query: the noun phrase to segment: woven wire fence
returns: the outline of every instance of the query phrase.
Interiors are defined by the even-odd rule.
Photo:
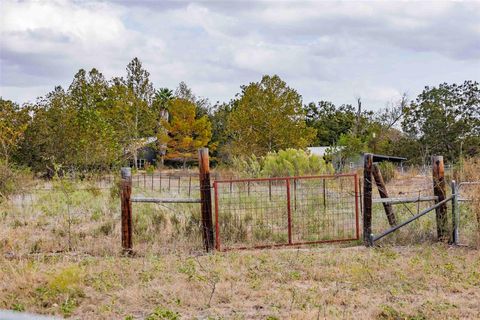
[[[432,240],[436,238],[436,224],[435,211],[433,211],[379,241],[378,244],[402,244],[422,242],[426,240]],[[400,176],[387,183],[386,187],[388,192],[389,198],[405,198],[412,199],[416,198],[420,199],[434,196],[433,191],[433,181],[432,177],[421,174],[412,178],[404,179]],[[390,226],[382,203],[377,203],[374,201],[380,198],[377,185],[374,181],[372,187],[372,196],[373,200],[372,211],[372,234],[377,235],[390,228]],[[421,201],[406,203],[401,203],[393,204],[392,207],[398,225],[403,222],[435,204],[434,200],[429,201]],[[450,215],[450,211],[447,211],[447,215]]]
[[[467,181],[469,182],[460,183],[459,192],[459,244],[480,248],[480,181]]]
[[[66,252],[99,256],[121,254],[120,230],[120,206],[118,176],[105,175],[85,178],[64,177],[52,180],[39,180],[4,202],[0,204],[0,221],[2,228],[0,235],[0,253],[9,256],[22,256],[34,254],[51,254]],[[177,204],[134,203],[133,230],[134,250],[140,255],[149,253],[196,252],[202,251],[200,205],[184,203]],[[132,196],[138,197],[177,198],[199,198],[200,190],[197,172],[171,171],[173,172],[139,173],[134,175],[132,179],[133,187]]]
[[[359,238],[359,208],[357,175],[353,174],[340,175],[255,179],[221,180],[214,181],[216,248],[220,250],[266,247],[355,240]]]

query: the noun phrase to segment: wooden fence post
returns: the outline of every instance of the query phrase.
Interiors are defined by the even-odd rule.
[[[371,240],[372,228],[371,226],[372,222],[372,175],[373,155],[368,153],[364,155],[364,181],[363,206],[364,210],[363,221],[363,230],[364,242],[366,246],[372,246],[372,238]]]
[[[389,198],[385,183],[379,167],[377,164],[373,164],[372,169],[373,167],[372,173],[379,193],[381,198]],[[383,204],[386,215],[389,223],[391,227],[395,226],[396,224],[396,218],[394,212],[393,207],[390,203],[384,202]]]
[[[205,250],[208,252],[214,248],[213,220],[212,215],[211,189],[210,180],[209,155],[208,148],[202,148],[198,150],[199,162],[200,195],[201,199],[202,225],[202,232],[204,243]]]
[[[131,197],[132,185],[131,168],[127,167],[122,167],[121,172],[121,226],[122,248],[124,253],[129,254],[132,252],[132,206]]]
[[[444,165],[443,156],[432,156],[432,164],[433,186],[434,195],[438,197],[436,203],[440,202],[444,200],[446,196],[446,186],[444,174]],[[447,209],[447,205],[446,203],[436,208],[436,214],[437,232],[438,240],[443,241],[448,240],[448,232]]]

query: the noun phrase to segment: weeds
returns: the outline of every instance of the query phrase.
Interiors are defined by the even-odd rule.
[[[0,217],[3,227],[0,237],[0,308],[86,319],[178,319],[182,318],[227,319],[339,318],[418,319],[453,318],[476,318],[480,311],[476,298],[480,296],[480,258],[478,250],[454,248],[428,242],[435,237],[434,214],[425,217],[381,242],[382,247],[374,249],[336,247],[218,253],[211,255],[190,255],[202,247],[199,230],[200,216],[197,205],[162,206],[150,204],[134,204],[135,224],[134,246],[139,254],[130,258],[120,256],[119,200],[111,197],[110,189],[91,189],[88,183],[75,182],[75,190],[68,191],[68,196],[60,189],[41,191],[9,200],[0,209]],[[283,241],[270,234],[271,226],[259,223],[255,215],[244,215],[241,220],[225,214],[225,229],[235,222],[237,229],[231,228],[231,237],[248,240],[254,224],[258,237]],[[331,221],[315,219],[308,206],[323,208],[323,201],[312,201],[303,209],[311,231],[327,226],[334,227]],[[374,225],[376,233],[388,225],[382,206],[374,207]],[[476,219],[469,220],[475,209],[462,208],[463,229],[475,231]],[[407,207],[395,207],[400,218],[405,219],[423,208],[414,204]],[[136,190],[146,196],[155,196],[154,192]],[[407,247],[394,247],[390,244],[407,244]],[[408,190],[404,185],[397,190]]]

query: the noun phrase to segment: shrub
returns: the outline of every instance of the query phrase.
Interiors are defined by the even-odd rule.
[[[390,162],[386,161],[384,162],[380,162],[378,166],[383,177],[385,183],[387,183],[393,179],[395,178],[396,172],[396,168],[394,164]]]
[[[18,168],[8,164],[0,160],[0,202],[12,195],[15,194],[21,193],[24,187],[28,184],[29,176],[29,171],[25,169]]]
[[[146,172],[146,173],[151,174],[153,174],[155,171],[155,166],[151,164],[148,161],[146,164],[145,162],[145,166],[144,168]]]
[[[265,157],[262,171],[262,175],[271,177],[288,176],[294,176],[309,175],[331,173],[334,171],[332,166],[329,164],[327,165],[323,159],[317,156],[308,154],[308,153],[302,150],[290,149],[282,150],[275,153],[270,153]]]
[[[261,176],[262,166],[262,158],[257,158],[254,154],[249,157],[245,158],[238,158],[234,157],[232,160],[232,165],[235,171],[242,176],[255,178]]]
[[[146,320],[175,320],[180,319],[180,315],[178,313],[162,307],[157,307],[151,314],[147,316]]]

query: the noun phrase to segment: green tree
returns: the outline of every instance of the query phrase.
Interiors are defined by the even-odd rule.
[[[442,83],[437,87],[426,87],[422,93],[404,110],[404,118],[402,124],[403,130],[412,137],[419,140],[424,151],[417,154],[423,153],[428,156],[436,154],[443,155],[450,161],[454,161],[466,151],[468,155],[475,155],[480,153],[480,88],[478,82],[466,81],[462,85]]]
[[[326,101],[319,101],[318,104],[312,102],[305,106],[306,118],[307,125],[316,129],[317,133],[316,138],[313,144],[319,146],[332,146],[336,144],[342,134],[346,134],[352,131],[356,123],[356,114],[354,108],[350,105],[341,105],[340,107],[336,107],[333,103]]]
[[[147,70],[143,68],[141,61],[136,57],[127,65],[127,75],[126,82],[127,86],[131,89],[136,97],[140,100],[150,104],[155,93],[153,86],[149,78],[150,74]]]
[[[228,103],[217,103],[213,108],[213,110],[210,116],[210,120],[212,124],[212,139],[211,146],[213,143],[214,146],[210,148],[213,152],[213,157],[219,160],[227,161],[230,153],[230,143],[232,139],[228,129],[228,119],[230,114],[239,100],[232,100]]]
[[[196,105],[196,117],[199,118],[209,114],[210,112],[210,101],[206,98],[199,97],[194,94],[192,90],[188,87],[186,83],[181,81],[175,91],[175,97],[189,101]]]
[[[166,159],[181,159],[185,168],[187,160],[195,158],[196,154],[198,148],[205,147],[209,142],[211,138],[211,124],[206,116],[197,119],[195,114],[196,106],[191,102],[183,99],[175,98],[169,104],[169,108],[170,120],[162,122],[168,133],[161,137],[161,141],[166,144],[167,148]]]
[[[149,115],[150,110],[145,103],[138,103],[139,101],[132,89],[125,85],[122,79],[114,78],[108,92],[108,98],[107,107],[102,112],[109,123],[114,129],[116,139],[123,148],[124,155],[128,157],[133,157],[135,167],[137,163],[137,151],[140,138],[150,136],[153,132],[152,126],[154,122],[153,117],[140,121],[145,115]]]
[[[276,76],[264,76],[260,82],[250,84],[242,87],[238,103],[229,116],[228,120],[229,132],[232,136],[232,153],[236,155],[255,154],[261,156],[273,151],[289,148],[306,148],[314,139],[316,132],[314,128],[307,127],[302,103],[301,96],[293,89],[287,86],[285,82]]]
[[[7,165],[13,152],[17,149],[19,142],[22,138],[24,133],[27,128],[30,119],[28,114],[29,108],[21,108],[16,104],[9,100],[3,100],[0,96],[0,151],[3,159]]]
[[[149,79],[150,73],[143,67],[141,62],[138,58],[134,58],[126,67],[127,74],[126,79],[120,78],[113,78],[111,82],[111,87],[109,91],[107,104],[108,106],[109,120],[114,122],[115,131],[121,138],[121,144],[123,145],[127,155],[132,155],[136,167],[137,163],[137,151],[139,146],[143,145],[143,140],[147,137],[154,136],[159,125],[159,118],[153,103],[155,92],[153,85]]]
[[[31,167],[36,171],[47,172],[48,175],[52,175],[54,171],[54,164],[60,164],[66,167],[75,163],[76,151],[77,150],[76,139],[75,121],[76,113],[69,96],[62,88],[58,86],[51,92],[39,100],[32,107],[33,116],[30,124],[25,131],[25,135],[20,148],[19,153],[24,163]]]

